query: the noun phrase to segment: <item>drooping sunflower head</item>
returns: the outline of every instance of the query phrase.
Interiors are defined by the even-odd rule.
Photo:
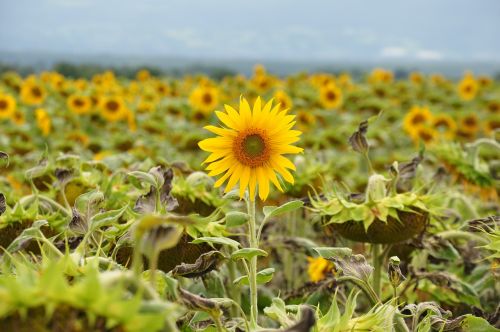
[[[0,119],[2,119],[11,118],[14,113],[15,113],[16,107],[16,103],[15,99],[11,96],[6,94],[1,94],[0,92]]]
[[[478,83],[473,77],[467,76],[459,83],[458,88],[458,92],[461,99],[467,101],[474,99],[477,94],[478,90]]]
[[[101,99],[101,105],[100,109],[101,111],[101,115],[108,121],[113,122],[121,120],[126,114],[127,109],[126,108],[125,103],[123,99],[117,96],[112,96]]]
[[[265,200],[268,196],[271,182],[281,191],[283,191],[277,175],[281,176],[286,181],[293,184],[295,180],[289,170],[295,170],[295,165],[284,155],[301,153],[304,149],[291,145],[299,140],[300,131],[291,129],[295,123],[295,115],[288,115],[288,110],[282,110],[279,104],[273,106],[272,100],[263,105],[261,99],[257,98],[252,109],[245,98],[240,98],[239,111],[228,105],[224,105],[226,112],[215,111],[216,115],[222,123],[224,127],[208,126],[204,128],[218,135],[214,138],[209,138],[199,142],[199,148],[212,154],[204,162],[210,176],[223,175],[214,183],[217,188],[227,181],[225,192],[230,191],[239,181],[239,195],[242,199],[248,187],[249,197],[253,201],[257,188],[260,200]]]
[[[327,109],[332,109],[340,107],[342,103],[343,99],[342,92],[339,87],[334,84],[329,84],[320,88],[320,101],[323,107]]]
[[[67,105],[68,107],[73,113],[78,114],[85,114],[89,112],[91,108],[92,104],[90,97],[82,95],[72,95],[68,97],[67,101]]]

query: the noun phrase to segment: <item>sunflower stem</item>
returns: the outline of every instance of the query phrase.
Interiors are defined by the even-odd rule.
[[[256,329],[258,320],[258,300],[257,277],[257,257],[255,256],[250,259],[249,273],[248,276],[250,292],[250,301],[251,307],[250,324],[252,329]],[[249,218],[248,227],[248,240],[250,248],[258,248],[256,228],[256,216],[255,197],[250,197],[247,201],[247,206]]]
[[[372,257],[374,269],[373,276],[373,288],[377,297],[380,298],[381,290],[381,267],[382,263],[383,255],[380,254],[380,245],[378,244],[373,244],[372,247]]]

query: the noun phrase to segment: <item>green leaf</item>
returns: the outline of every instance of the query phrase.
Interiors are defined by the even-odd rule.
[[[7,252],[14,252],[22,249],[27,242],[33,239],[43,238],[44,236],[40,229],[41,227],[49,225],[47,220],[39,220],[34,222],[29,228],[24,229],[20,235],[10,243],[10,244],[7,248]]]
[[[267,252],[261,249],[255,248],[244,248],[236,251],[232,253],[231,257],[233,260],[244,259],[249,260],[254,257],[259,256],[265,257],[269,255],[268,254]]]
[[[464,320],[462,321],[461,325],[464,331],[468,331],[473,332],[473,331],[492,332],[496,332],[500,331],[500,329],[498,329],[490,325],[485,319],[468,314]]]
[[[312,248],[318,255],[326,259],[333,258],[339,258],[348,257],[352,255],[352,249],[348,248],[340,247],[314,247],[316,248]]]
[[[235,249],[238,249],[240,245],[237,241],[228,238],[222,237],[200,237],[196,239],[191,242],[195,244],[203,243],[218,244],[223,245],[227,245]]]
[[[257,284],[264,284],[272,280],[275,270],[274,268],[267,268],[263,270],[262,270],[257,273]],[[238,278],[233,281],[234,284],[247,285],[249,285],[249,280],[247,275],[245,275]]]
[[[236,211],[233,211],[226,213],[225,219],[226,223],[226,227],[235,227],[240,226],[246,223],[249,219],[249,215],[246,213]]]
[[[128,175],[143,182],[147,183],[155,187],[157,187],[157,180],[154,175],[140,171],[135,171],[128,173]]]
[[[293,211],[302,207],[304,203],[303,202],[298,200],[293,200],[295,201],[290,201],[278,207],[274,206],[265,206],[263,209],[264,214],[266,219],[269,218],[273,217],[289,212]]]
[[[120,218],[128,207],[128,205],[127,205],[122,208],[118,210],[114,210],[101,213],[95,215],[91,218],[90,222],[90,226],[92,230],[111,225],[119,218]]]

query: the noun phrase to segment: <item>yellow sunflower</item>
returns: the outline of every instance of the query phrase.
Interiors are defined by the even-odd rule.
[[[488,103],[487,108],[490,113],[495,114],[500,112],[500,101],[493,100]]]
[[[426,145],[430,144],[436,141],[438,137],[438,135],[437,131],[431,128],[427,127],[421,127],[423,126],[419,127],[418,127],[413,131],[412,136],[413,141],[417,144],[420,142],[422,142]]]
[[[25,116],[23,112],[19,110],[16,110],[12,115],[11,120],[17,125],[23,125],[25,122]]]
[[[491,77],[487,76],[479,76],[477,80],[479,84],[480,87],[485,88],[486,88],[492,85],[493,83],[493,79]]]
[[[35,115],[38,128],[39,128],[44,136],[48,136],[50,134],[51,128],[51,120],[49,115],[44,109],[40,108],[35,111]]]
[[[332,262],[320,257],[315,258],[311,257],[307,257],[308,263],[309,263],[308,270],[309,279],[313,282],[318,282],[324,279],[327,273],[333,270],[334,266]]]
[[[391,83],[393,80],[393,74],[391,71],[383,69],[384,68],[375,68],[370,74],[368,78],[368,81],[373,84],[374,83]]]
[[[337,108],[341,106],[343,100],[342,91],[334,84],[329,84],[320,88],[320,101],[322,106],[327,109],[332,109]]]
[[[104,97],[101,101],[100,109],[100,113],[107,121],[112,122],[119,121],[125,116],[127,111],[125,103],[123,99],[117,96],[112,96],[110,97]]]
[[[304,110],[302,111],[297,112],[297,124],[299,129],[303,131],[306,131],[316,123],[316,119],[315,115],[310,112]]]
[[[496,131],[500,130],[500,120],[497,118],[492,118],[494,117],[491,118],[486,120],[483,124],[484,131],[488,134],[490,134]]]
[[[409,80],[413,83],[418,85],[422,83],[424,80],[424,79],[423,75],[419,72],[411,72],[409,75]]]
[[[432,121],[432,114],[428,108],[426,107],[413,106],[410,110],[405,116],[403,122],[403,127],[405,131],[412,135],[415,132],[416,128],[420,127]]]
[[[304,149],[291,145],[299,140],[300,131],[291,129],[295,123],[295,116],[287,114],[288,110],[280,110],[279,103],[273,107],[272,100],[262,105],[261,99],[257,98],[252,109],[246,99],[240,98],[239,111],[228,105],[224,105],[226,112],[215,111],[217,116],[225,127],[208,126],[204,128],[218,135],[218,137],[206,139],[198,143],[200,148],[211,153],[205,161],[210,176],[224,175],[216,181],[215,187],[220,187],[227,179],[228,181],[225,192],[230,191],[239,181],[239,195],[242,199],[247,188],[249,189],[249,198],[254,201],[257,184],[260,199],[264,201],[268,196],[271,182],[281,191],[283,190],[277,177],[276,172],[287,182],[293,184],[295,180],[289,170],[295,170],[295,165],[283,155],[301,153]]]
[[[478,118],[474,113],[470,113],[460,118],[459,128],[461,132],[467,133],[470,134],[476,134],[480,129],[480,123]]]
[[[476,80],[472,77],[470,76],[466,76],[460,82],[458,86],[458,92],[461,99],[467,101],[474,99],[477,94],[478,90],[478,84]]]
[[[452,139],[455,135],[457,128],[457,126],[455,122],[452,117],[446,114],[439,114],[435,116],[434,116],[432,120],[432,127],[442,136],[448,139]]]
[[[274,93],[274,97],[277,102],[281,104],[281,108],[284,109],[288,109],[292,108],[293,105],[292,100],[288,94],[284,91],[282,90],[278,90]]]
[[[11,118],[14,114],[16,110],[16,101],[12,96],[5,94],[1,94],[0,92],[0,119],[4,119]]]
[[[92,101],[90,97],[82,95],[72,95],[68,97],[67,101],[67,105],[68,107],[73,113],[78,114],[84,114],[88,113],[91,109],[92,105]]]
[[[40,105],[45,100],[46,96],[46,92],[43,86],[38,83],[32,79],[27,79],[23,84],[21,88],[21,94],[20,92],[22,102],[28,105]]]
[[[139,70],[136,74],[136,79],[143,82],[149,80],[151,77],[151,75],[149,71],[145,69],[141,69],[143,70]]]
[[[200,85],[193,90],[189,98],[189,102],[194,109],[200,111],[206,115],[210,114],[217,106],[219,103],[219,94],[218,89],[212,86],[206,85]]]

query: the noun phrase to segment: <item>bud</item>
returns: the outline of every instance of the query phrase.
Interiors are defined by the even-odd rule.
[[[391,256],[389,260],[388,274],[389,280],[391,284],[394,288],[397,288],[400,284],[401,282],[405,280],[405,278],[401,272],[399,265],[400,263],[400,259],[396,256]]]
[[[357,131],[353,133],[349,139],[349,143],[354,150],[362,154],[366,154],[368,151],[369,146],[365,136],[366,132],[367,134],[368,126],[368,121],[366,120],[361,123],[360,123],[359,127]]]
[[[249,219],[249,215],[246,213],[236,211],[232,211],[227,213],[226,214],[225,219],[226,223],[226,227],[236,227],[245,224]]]
[[[369,177],[366,193],[366,198],[367,202],[371,202],[378,201],[386,197],[387,192],[386,188],[386,184],[389,180],[383,176],[379,174],[375,174]]]

